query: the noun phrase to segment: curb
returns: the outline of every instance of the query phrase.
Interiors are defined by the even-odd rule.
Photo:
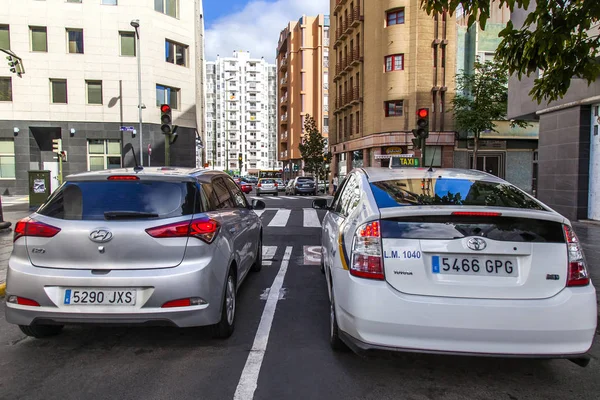
[[[6,292],[6,283],[2,282],[4,283],[0,283],[0,297],[4,297]]]

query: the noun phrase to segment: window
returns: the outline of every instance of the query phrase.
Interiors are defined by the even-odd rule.
[[[162,13],[170,16],[176,18],[178,17],[178,0],[154,0],[155,6],[155,10]]]
[[[386,72],[390,72],[394,71],[403,70],[404,68],[403,58],[403,54],[399,54],[395,55],[385,56],[385,64]]]
[[[426,160],[424,160],[424,166],[429,167],[429,166],[442,168],[442,158],[443,146],[434,146],[426,145]]]
[[[236,207],[239,208],[248,208],[248,204],[247,203],[244,195],[241,191],[237,184],[236,184],[230,179],[226,179],[226,184],[231,194]]]
[[[391,101],[385,102],[385,113],[386,117],[397,116],[402,116],[403,114],[403,100],[397,100],[395,101]]]
[[[68,53],[75,54],[83,54],[84,52],[83,33],[83,29],[66,29],[67,34],[68,46]]]
[[[102,0],[102,3],[100,4],[107,5],[115,5],[116,7],[117,3],[117,0]]]
[[[10,36],[9,25],[0,25],[0,48],[8,50],[10,50]]]
[[[102,81],[94,81],[86,80],[87,104],[92,104],[101,105],[103,104],[102,87]]]
[[[51,89],[51,102],[55,104],[67,104],[68,100],[67,95],[67,81],[63,79],[50,79]]]
[[[136,56],[136,43],[135,32],[119,32],[120,40],[121,56]]]
[[[36,52],[48,52],[47,45],[47,27],[30,27],[31,51]]]
[[[172,109],[178,109],[178,101],[180,89],[156,84],[156,105],[159,106],[162,104],[166,104],[170,105]]]
[[[356,115],[356,133],[359,134],[360,132],[360,114],[357,110]]]
[[[400,24],[404,24],[404,9],[399,9],[395,10],[389,11],[387,13],[387,26],[395,25]]]
[[[11,77],[0,77],[0,102],[5,101],[3,102],[8,102],[12,101],[12,82]]]
[[[234,208],[234,203],[232,200],[226,184],[222,178],[217,178],[213,180],[213,201],[217,210],[230,208]]]
[[[16,175],[15,174],[15,159],[14,140],[8,139],[0,139],[0,179],[15,179]]]
[[[342,190],[340,196],[336,200],[336,204],[332,207],[334,207],[334,212],[339,213],[341,216],[346,217],[350,215],[354,211],[358,205],[360,200],[361,194],[358,181],[354,175],[350,175],[347,179]]]
[[[166,62],[182,66],[187,66],[187,58],[188,46],[167,40],[165,42],[165,56]]]
[[[121,142],[118,140],[114,140],[94,139],[88,141],[88,170],[92,171],[117,168],[121,168]]]

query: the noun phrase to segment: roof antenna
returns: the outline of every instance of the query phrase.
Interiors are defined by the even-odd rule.
[[[124,154],[127,154],[130,150],[133,154],[133,158],[135,163],[134,171],[137,172],[142,171],[143,169],[143,167],[138,164],[138,161],[136,156],[135,151],[132,144],[130,143],[129,143],[123,148]]]

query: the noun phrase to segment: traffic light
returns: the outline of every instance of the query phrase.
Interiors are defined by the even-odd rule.
[[[8,60],[8,64],[11,72],[16,73],[19,77],[24,71],[21,62],[21,60],[17,57],[11,56],[7,56],[6,59]]]
[[[429,137],[429,108],[420,108],[417,112],[417,129],[416,136],[420,138],[425,139]]]
[[[243,162],[243,155],[240,153],[238,153],[238,160],[240,163]]]
[[[415,138],[412,139],[413,147],[415,149],[420,149],[421,147],[421,139],[418,135],[418,131],[417,129],[413,129],[412,132],[415,137]]]
[[[172,111],[170,105],[166,104],[162,104],[160,107],[161,115],[161,132],[166,135],[170,135],[172,132]]]
[[[62,151],[62,139],[58,138],[60,139],[53,139],[52,142],[52,151],[60,155],[60,154]]]

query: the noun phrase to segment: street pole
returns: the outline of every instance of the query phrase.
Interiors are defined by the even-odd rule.
[[[170,154],[171,134],[166,134],[165,137],[165,166],[170,166]]]
[[[422,157],[422,163],[421,167],[425,167],[426,165],[426,138],[421,138],[420,141],[421,139]]]
[[[138,68],[138,101],[139,123],[139,150],[140,166],[143,166],[143,132],[142,109],[142,99],[141,60],[140,36],[139,33],[139,20],[131,20],[131,26],[135,28],[136,38],[136,48]]]

